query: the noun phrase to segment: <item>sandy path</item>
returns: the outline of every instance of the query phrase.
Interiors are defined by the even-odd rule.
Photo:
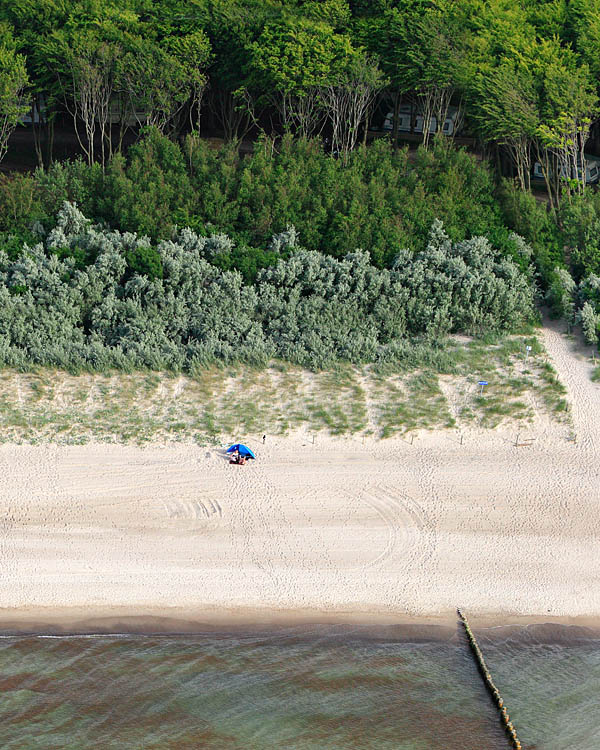
[[[582,450],[596,452],[598,438],[600,434],[600,385],[591,381],[593,367],[586,354],[591,355],[591,347],[585,347],[580,337],[568,337],[564,332],[564,323],[547,321],[543,329],[543,341],[561,380],[567,389],[572,409],[575,431]]]
[[[538,440],[528,447],[514,447],[514,432],[465,432],[463,446],[451,432],[424,435],[412,445],[398,438],[383,442],[318,438],[315,444],[299,435],[267,440],[266,447],[248,437],[260,459],[244,467],[230,466],[218,451],[186,446],[140,448],[106,445],[73,447],[0,445],[3,481],[0,491],[0,622],[158,615],[206,622],[304,613],[310,620],[449,616],[458,605],[474,615],[530,615],[539,617],[600,616],[600,485],[596,450],[600,388],[589,381],[588,365],[570,352],[570,342],[551,327],[544,332],[548,348],[571,397],[578,444],[566,440],[564,427],[551,432],[539,427]]]

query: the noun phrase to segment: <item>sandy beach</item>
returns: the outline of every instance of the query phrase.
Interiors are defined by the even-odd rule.
[[[524,430],[516,447],[516,429],[471,430],[460,435],[452,431],[419,434],[414,440],[337,439],[297,434],[281,437],[246,436],[259,458],[245,466],[230,466],[221,450],[182,444],[141,448],[120,445],[50,446],[1,445],[0,532],[0,625],[3,630],[58,628],[118,629],[142,622],[152,629],[185,630],[204,624],[286,621],[377,621],[389,623],[415,618],[435,622],[452,622],[457,605],[474,617],[518,621],[526,618],[584,623],[600,620],[600,489],[597,446],[600,439],[600,387],[589,380],[589,364],[554,327],[541,333],[573,407],[573,429],[541,419]]]

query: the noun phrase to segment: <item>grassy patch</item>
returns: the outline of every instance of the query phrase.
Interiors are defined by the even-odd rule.
[[[1,441],[81,443],[92,440],[113,442],[192,441],[211,445],[238,436],[280,435],[299,428],[336,435],[357,434],[385,437],[419,430],[475,424],[492,428],[508,420],[531,421],[540,410],[562,421],[570,419],[565,390],[534,335],[480,340],[451,340],[445,345],[434,345],[429,357],[425,349],[418,355],[419,368],[395,368],[339,366],[332,371],[313,373],[277,360],[263,370],[249,367],[207,368],[188,377],[162,373],[114,373],[73,375],[49,369],[28,373],[5,371],[0,374],[0,437]],[[489,382],[482,395],[477,384],[480,379]]]
[[[490,337],[454,347],[457,381],[454,385],[462,394],[460,408],[456,409],[456,418],[467,423],[475,422],[484,427],[493,428],[506,421],[531,422],[535,417],[536,412],[546,412],[559,421],[569,420],[569,407],[564,397],[566,390],[557,377],[556,372],[548,361],[542,345],[537,337],[529,335],[499,338]],[[488,382],[482,392],[478,386],[479,380]]]
[[[440,388],[437,374],[430,372],[414,373],[404,378],[376,378],[373,387],[377,426],[381,437],[386,438],[398,433],[406,433],[418,429],[453,425],[454,421],[448,409],[448,403]]]

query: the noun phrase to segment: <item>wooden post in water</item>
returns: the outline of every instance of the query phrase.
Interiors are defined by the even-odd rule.
[[[500,720],[504,727],[512,747],[516,750],[521,750],[522,746],[517,736],[516,731],[511,721],[503,700],[493,681],[475,637],[470,627],[467,618],[458,608],[457,613],[464,627],[470,647],[485,685],[493,700],[498,710],[500,716]]]

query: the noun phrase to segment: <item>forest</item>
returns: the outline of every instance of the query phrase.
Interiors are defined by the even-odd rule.
[[[30,361],[63,365],[189,368],[205,361],[263,361],[275,355],[311,367],[394,358],[409,340],[435,341],[447,333],[513,330],[536,317],[536,305],[544,303],[570,324],[581,324],[588,342],[597,344],[600,327],[600,202],[589,167],[600,150],[600,0],[193,0],[0,0],[0,157],[8,166],[0,175],[0,259],[4,302],[0,323],[4,362]],[[241,323],[232,325],[231,305],[239,306]]]

